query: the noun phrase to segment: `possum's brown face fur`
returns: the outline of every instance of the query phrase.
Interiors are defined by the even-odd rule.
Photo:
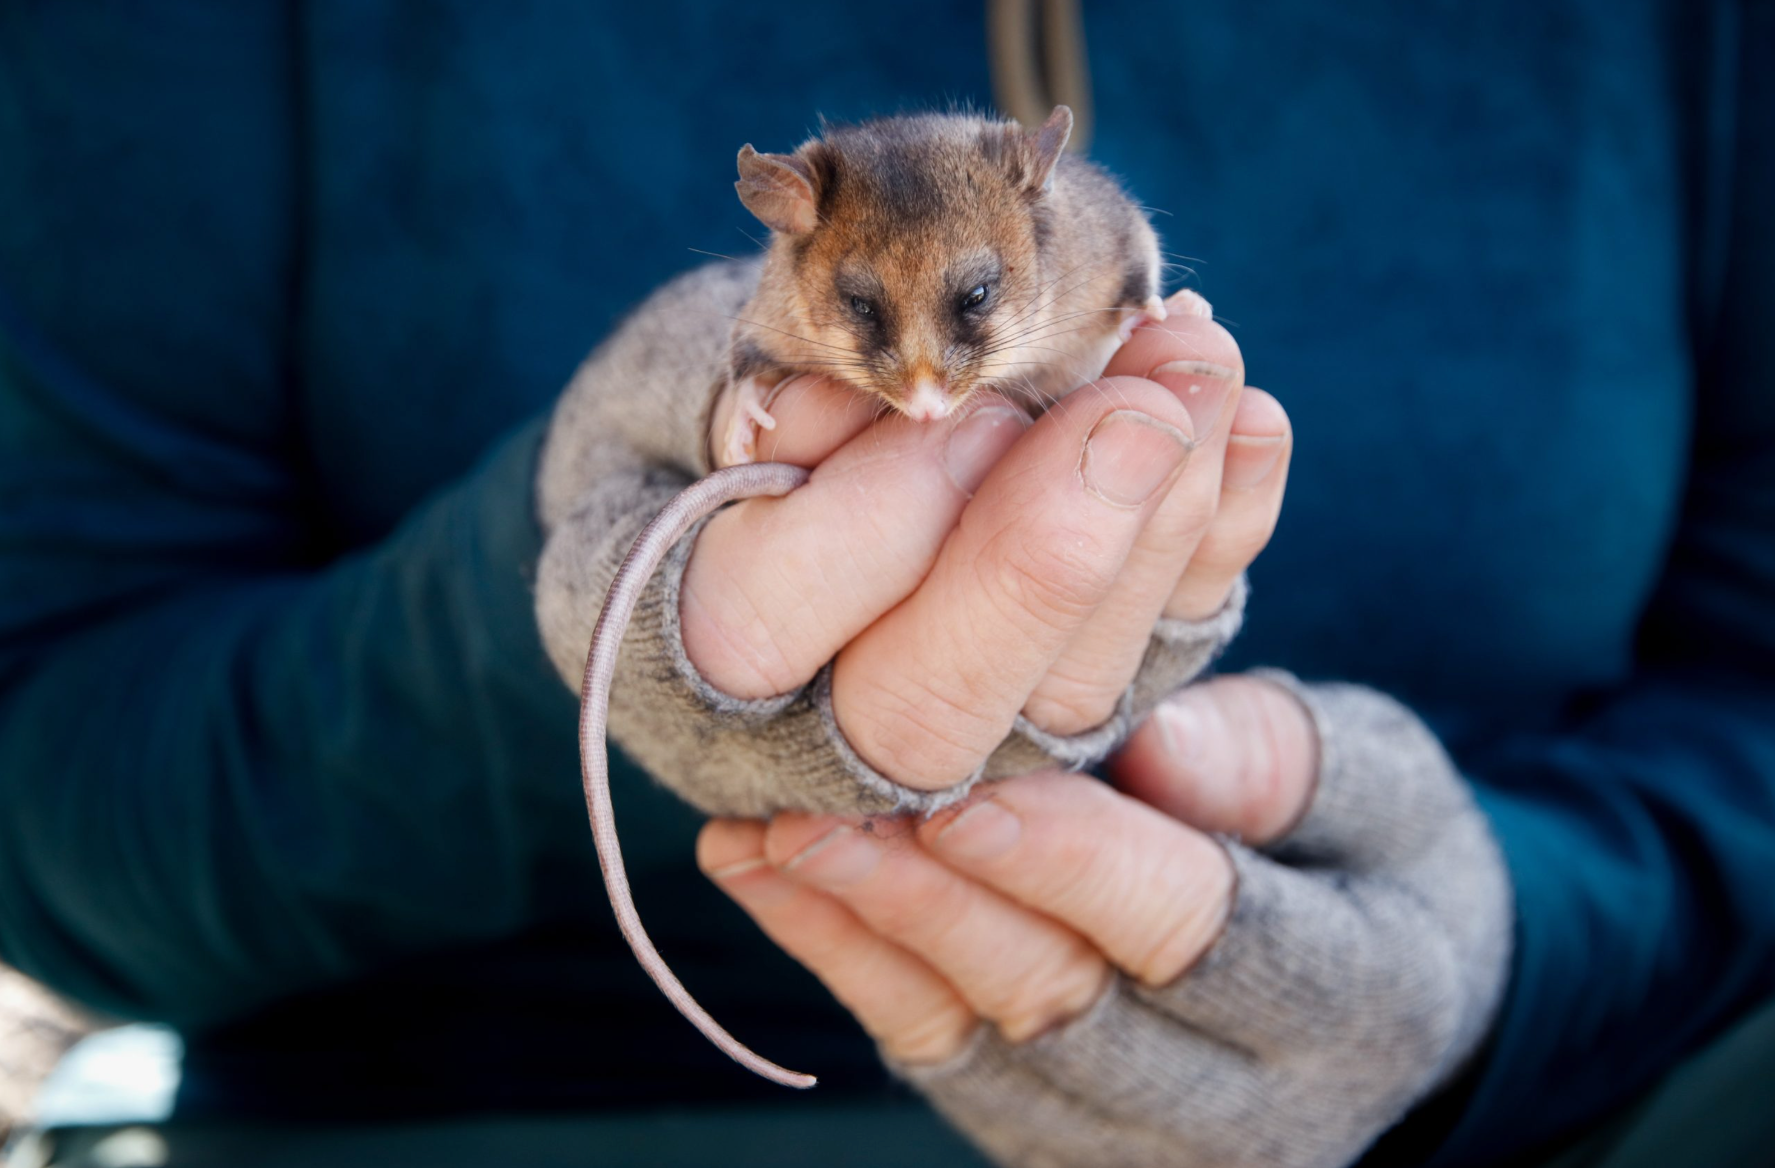
[[[746,315],[758,327],[742,328],[741,342],[758,347],[760,363],[818,372],[846,380],[916,419],[944,417],[985,384],[1014,390],[1072,321],[1057,321],[1055,309],[1079,302],[1064,273],[1043,271],[1043,247],[1052,230],[1049,179],[1066,138],[978,118],[926,115],[833,130],[789,156],[741,155],[741,199],[776,231],[759,290]],[[1117,318],[1110,309],[1117,288],[1094,288],[1099,324],[1113,332]]]

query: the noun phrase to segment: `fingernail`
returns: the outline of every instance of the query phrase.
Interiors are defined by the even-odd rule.
[[[814,841],[786,863],[783,867],[798,878],[827,887],[839,887],[857,883],[872,873],[880,863],[881,854],[879,846],[861,835],[852,826],[840,825]]]
[[[994,799],[987,799],[964,811],[941,830],[932,842],[933,847],[940,852],[961,859],[976,861],[986,861],[1005,855],[1021,838],[1021,821]]]
[[[1174,478],[1188,457],[1189,442],[1179,430],[1148,415],[1132,410],[1117,410],[1102,418],[1087,438],[1080,462],[1080,474],[1087,489],[1111,505],[1125,508],[1138,507]]]
[[[1214,430],[1239,377],[1237,371],[1206,361],[1178,360],[1161,364],[1148,372],[1148,379],[1163,385],[1178,397],[1190,414],[1196,444],[1205,441]]]
[[[1276,465],[1282,451],[1283,440],[1280,436],[1256,437],[1234,435],[1230,438],[1223,474],[1223,486],[1234,489],[1249,489],[1265,481]]]
[[[947,469],[952,480],[961,491],[971,496],[992,468],[1030,424],[1029,418],[1021,411],[1008,407],[981,408],[970,414],[955,427],[950,436],[947,449]]]
[[[1165,303],[1169,312],[1182,315],[1211,319],[1213,315],[1212,305],[1198,293],[1189,289],[1181,289],[1169,296]]]

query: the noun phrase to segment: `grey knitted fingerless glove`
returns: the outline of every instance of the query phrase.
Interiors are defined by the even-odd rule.
[[[1308,813],[1289,837],[1264,854],[1229,845],[1238,876],[1237,897],[1224,935],[1191,972],[1156,990],[1118,979],[1088,1013],[1038,1039],[1014,1047],[986,1027],[960,1056],[942,1066],[895,1068],[998,1163],[1026,1168],[1245,1168],[1330,1168],[1348,1164],[1417,1102],[1450,1080],[1475,1051],[1491,1025],[1505,986],[1512,941],[1511,890],[1501,854],[1466,786],[1432,734],[1411,712],[1378,692],[1351,685],[1303,686],[1287,675],[1270,674],[1308,705],[1321,738],[1320,782]]]
[[[613,739],[642,766],[698,808],[711,814],[757,817],[788,809],[864,814],[935,810],[964,797],[976,782],[1056,765],[1079,770],[1105,759],[1160,699],[1201,672],[1239,629],[1244,605],[1243,581],[1219,615],[1200,622],[1167,621],[1157,629],[1138,676],[1107,723],[1077,736],[1049,735],[1019,718],[1010,735],[970,780],[941,792],[924,792],[893,782],[862,761],[843,738],[832,713],[828,668],[802,689],[757,702],[733,698],[702,679],[684,652],[679,622],[679,589],[699,528],[682,540],[653,579],[625,637],[612,690],[609,727]],[[558,405],[543,452],[538,481],[538,507],[547,539],[538,567],[536,614],[544,645],[568,685],[578,686],[593,626],[615,571],[643,526],[684,486],[709,470],[706,436],[710,407],[727,365],[724,321],[740,311],[757,279],[755,262],[714,264],[678,279],[651,297],[579,371]]]

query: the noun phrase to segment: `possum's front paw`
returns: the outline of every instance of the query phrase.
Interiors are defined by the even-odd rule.
[[[716,434],[710,446],[717,468],[757,461],[759,431],[775,430],[776,422],[767,407],[776,392],[777,383],[751,375],[725,390],[726,399],[715,413]]]
[[[1167,303],[1156,296],[1149,297],[1138,309],[1130,308],[1123,310],[1128,314],[1121,320],[1118,330],[1119,341],[1124,344],[1131,338],[1135,330],[1145,324],[1161,322],[1168,318]]]
[[[1120,323],[1119,336],[1121,342],[1126,344],[1136,329],[1148,323],[1162,322],[1173,314],[1209,319],[1213,318],[1213,309],[1209,302],[1199,294],[1189,289],[1181,289],[1163,301],[1154,295],[1138,308],[1129,307],[1123,310],[1126,314]]]

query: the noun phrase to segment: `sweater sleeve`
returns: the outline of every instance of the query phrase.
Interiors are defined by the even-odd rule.
[[[1730,162],[1710,169],[1729,176],[1725,230],[1704,230],[1696,298],[1698,390],[1688,494],[1664,579],[1646,615],[1635,676],[1616,691],[1599,696],[1558,734],[1506,743],[1472,765],[1473,779],[1508,857],[1517,893],[1518,935],[1513,983],[1487,1055],[1468,1079],[1455,1125],[1434,1163],[1485,1164],[1552,1139],[1619,1106],[1775,990],[1775,732],[1775,331],[1775,232],[1766,210],[1775,204],[1775,9],[1744,4],[1736,64],[1713,71],[1713,84],[1735,89],[1719,140],[1732,142]]]
[[[534,628],[526,573],[541,541],[530,505],[539,425],[510,438],[475,472],[437,495],[383,542],[314,572],[212,572],[47,634],[34,624],[35,652],[14,629],[0,686],[0,956],[24,971],[103,1010],[197,1026],[408,952],[508,933],[527,920],[538,823],[585,828],[571,769],[572,702],[547,665]],[[54,559],[13,545],[6,579],[22,588],[27,565]]]
[[[572,703],[543,655],[533,620],[529,576],[541,544],[532,491],[542,422],[480,438],[486,451],[428,460],[402,446],[412,436],[364,424],[380,467],[340,454],[340,415],[317,410],[347,393],[302,357],[298,293],[305,264],[300,49],[283,6],[196,3],[94,13],[46,5],[0,12],[0,959],[99,1009],[196,1027],[411,953],[510,933],[533,922],[540,864],[596,877],[573,768]],[[420,468],[432,484],[394,523],[366,502],[377,468]],[[456,392],[512,402],[510,385],[464,379]],[[447,409],[445,391],[419,384],[409,392],[416,411]],[[515,403],[498,425],[514,426],[533,409]],[[315,447],[330,440],[331,471],[316,466]]]

